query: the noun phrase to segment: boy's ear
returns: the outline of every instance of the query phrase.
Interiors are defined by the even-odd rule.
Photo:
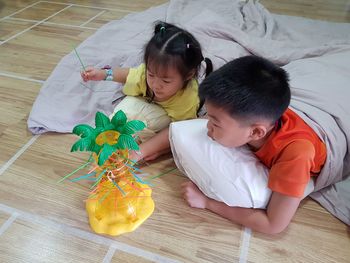
[[[261,139],[265,137],[269,130],[265,125],[261,124],[256,124],[251,127],[251,131],[250,138],[253,140],[257,140]]]

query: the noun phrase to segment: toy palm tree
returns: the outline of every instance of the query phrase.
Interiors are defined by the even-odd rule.
[[[123,111],[118,111],[111,120],[107,116],[100,112],[96,112],[95,123],[95,128],[85,124],[78,125],[73,129],[73,133],[81,137],[72,147],[71,151],[91,151],[95,165],[88,174],[78,177],[71,181],[77,181],[84,179],[90,180],[94,182],[91,188],[93,189],[86,203],[86,207],[89,217],[90,224],[95,232],[113,235],[117,235],[134,230],[152,214],[154,209],[154,203],[151,197],[151,190],[147,183],[140,178],[141,176],[140,170],[135,167],[133,162],[128,159],[129,155],[129,150],[139,150],[139,147],[135,140],[136,133],[144,129],[146,124],[138,120],[127,121],[127,118]],[[68,178],[72,173],[61,180]]]
[[[127,122],[127,118],[123,111],[118,111],[110,121],[107,116],[100,112],[96,112],[95,123],[96,127],[95,129],[88,125],[84,124],[77,125],[73,130],[73,133],[81,137],[72,147],[70,151],[90,151],[95,153],[98,157],[98,165],[103,165],[106,160],[115,152],[118,150],[139,150],[139,147],[132,136],[135,133],[144,129],[145,125],[142,121],[134,120]]]

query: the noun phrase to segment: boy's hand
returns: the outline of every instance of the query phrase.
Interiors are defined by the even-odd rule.
[[[98,69],[91,67],[87,67],[85,71],[81,72],[81,76],[84,82],[86,82],[90,80],[95,81],[100,81],[105,79],[106,78],[106,74],[105,70]]]
[[[205,196],[193,182],[189,181],[187,182],[186,182],[181,185],[182,189],[183,198],[191,207],[205,209],[207,206],[208,197]]]

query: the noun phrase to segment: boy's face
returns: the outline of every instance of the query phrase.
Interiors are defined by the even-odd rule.
[[[209,102],[205,103],[208,115],[208,122],[207,126],[208,130],[208,136],[223,146],[232,148],[241,146],[246,144],[252,140],[251,135],[252,131],[252,127],[248,126],[247,125],[232,118],[225,110],[214,105]]]

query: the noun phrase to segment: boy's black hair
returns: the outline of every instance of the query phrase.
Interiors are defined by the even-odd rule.
[[[199,93],[200,99],[211,103],[226,110],[231,116],[240,120],[249,122],[254,121],[258,118],[263,118],[275,122],[280,118],[289,105],[291,96],[287,73],[281,68],[269,61],[263,58],[255,56],[247,56],[233,60],[212,73],[201,84],[199,88]]]
[[[154,35],[145,47],[144,60],[146,66],[150,63],[157,65],[157,67],[166,67],[170,65],[174,66],[182,76],[184,79],[188,77],[189,73],[193,70],[195,70],[195,76],[197,76],[202,60],[206,61],[206,75],[207,77],[212,70],[212,64],[210,59],[203,57],[200,44],[194,37],[194,36],[187,31],[169,23],[159,22],[155,26]]]

